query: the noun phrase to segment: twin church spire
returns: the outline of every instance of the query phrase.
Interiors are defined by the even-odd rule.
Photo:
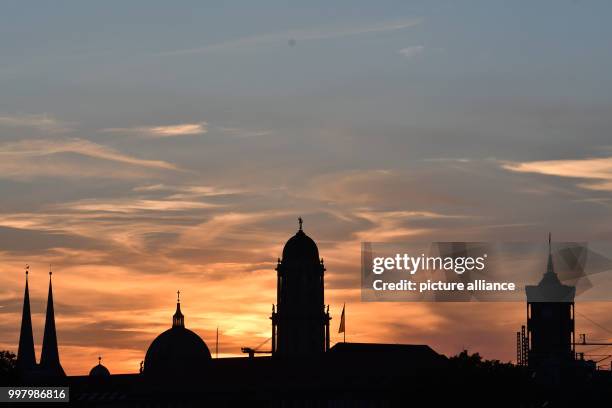
[[[25,270],[25,280],[26,278],[22,316],[17,361],[19,370],[22,372],[30,371],[36,367],[36,360],[35,356],[33,336],[31,316],[29,294],[28,278],[29,270],[29,265],[26,265]]]
[[[45,326],[40,364],[40,368],[44,370],[49,374],[55,375],[66,376],[59,360],[59,356],[55,323],[53,295],[52,290],[52,272],[50,269],[49,274],[49,284]]]
[[[36,365],[32,327],[28,282],[29,266],[25,267],[26,281],[23,308],[17,363],[22,374],[31,374],[35,373],[41,376],[48,377],[61,377],[66,375],[59,360],[59,355],[54,313],[54,306],[52,288],[52,270],[49,271],[49,285],[45,324],[40,364]]]

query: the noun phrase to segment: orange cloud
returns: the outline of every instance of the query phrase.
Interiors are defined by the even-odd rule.
[[[160,126],[116,128],[111,128],[103,129],[103,131],[108,133],[133,134],[155,138],[163,138],[183,136],[188,136],[204,134],[208,132],[208,123],[204,121],[194,123],[188,123]]]
[[[590,158],[571,160],[558,160],[538,161],[518,163],[505,163],[502,167],[511,171],[525,173],[535,173],[563,177],[588,179],[597,180],[592,182],[579,184],[581,187],[594,190],[612,190],[612,157],[604,158]]]

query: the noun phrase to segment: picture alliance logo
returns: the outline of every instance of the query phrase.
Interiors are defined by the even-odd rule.
[[[413,275],[419,270],[426,271],[452,271],[459,275],[467,271],[481,271],[486,269],[487,254],[485,253],[480,256],[458,256],[454,257],[448,256],[427,256],[424,254],[415,257],[405,253],[403,254],[397,254],[392,257],[376,257],[372,259],[372,273],[379,275],[385,272],[394,270],[407,272]]]

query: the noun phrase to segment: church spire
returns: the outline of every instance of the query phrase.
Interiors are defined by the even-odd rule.
[[[177,308],[175,313],[173,316],[173,322],[172,326],[173,328],[177,327],[181,327],[184,328],[184,317],[180,309],[180,291],[181,290],[177,291]]]
[[[48,300],[47,304],[45,325],[40,363],[40,367],[45,371],[45,374],[53,376],[66,376],[59,360],[59,356],[55,323],[53,298],[52,289],[52,272],[50,267],[49,276],[49,285]]]
[[[36,361],[34,347],[32,327],[30,306],[28,280],[29,265],[26,265],[25,270],[25,287],[21,325],[17,361],[18,367],[21,372],[25,372],[34,369],[36,365]]]

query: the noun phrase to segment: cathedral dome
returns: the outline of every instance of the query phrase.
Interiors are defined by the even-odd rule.
[[[108,377],[111,375],[109,371],[105,366],[101,364],[101,356],[97,359],[99,360],[98,365],[95,366],[90,370],[89,375],[91,377]]]
[[[152,342],[147,351],[144,364],[144,370],[145,374],[179,375],[199,372],[208,363],[211,358],[210,352],[204,341],[196,334],[192,331],[183,327],[174,327],[167,330],[161,334]]]
[[[177,303],[177,311],[173,318],[173,327],[160,334],[152,343],[147,350],[144,362],[144,375],[153,377],[170,379],[185,378],[201,375],[203,369],[209,365],[211,358],[210,352],[204,341],[194,332],[184,327],[183,316],[180,311],[180,303]]]
[[[290,261],[288,262],[310,263],[312,262],[319,263],[319,252],[316,243],[307,235],[306,235],[302,229],[302,221],[300,217],[300,227],[296,234],[288,240],[284,247],[282,256],[283,258],[283,262]]]

